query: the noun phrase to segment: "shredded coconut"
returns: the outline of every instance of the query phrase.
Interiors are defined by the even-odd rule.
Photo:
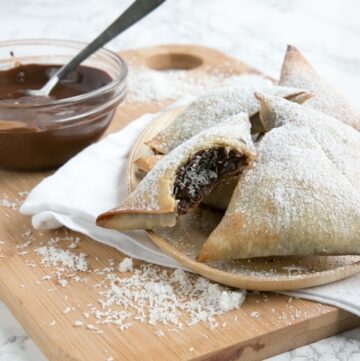
[[[146,323],[150,325],[167,325],[172,326],[168,331],[180,332],[185,326],[191,326],[203,321],[212,329],[219,326],[216,317],[230,311],[240,307],[245,298],[245,292],[240,290],[233,291],[226,287],[211,282],[201,277],[185,272],[180,269],[170,271],[154,265],[144,264],[139,267],[134,267],[132,258],[124,258],[117,268],[114,258],[108,260],[109,267],[91,269],[86,260],[86,255],[66,246],[75,242],[78,246],[82,240],[78,237],[73,237],[66,235],[53,237],[46,241],[41,241],[41,247],[32,246],[36,255],[40,256],[40,264],[45,265],[50,272],[42,277],[42,281],[35,282],[38,286],[43,282],[56,280],[64,288],[71,282],[82,281],[78,274],[85,274],[93,273],[100,277],[92,286],[98,296],[96,302],[88,303],[82,311],[83,320],[79,319],[72,322],[74,327],[83,327],[100,335],[104,330],[99,329],[100,325],[112,324],[121,331],[125,331],[135,323]],[[28,247],[37,241],[37,233],[26,231],[23,236],[24,242]],[[61,312],[65,317],[76,308],[67,305]],[[162,329],[158,329],[153,332],[160,337],[166,334]],[[48,292],[63,291],[54,287],[48,289]],[[63,298],[68,302],[68,295]],[[28,258],[29,262],[35,261]]]
[[[161,330],[157,330],[155,333],[156,336],[161,337],[165,335],[165,333],[160,329]]]
[[[217,327],[216,316],[240,307],[246,295],[243,291],[231,291],[222,286],[210,282],[204,278],[186,274],[183,270],[176,270],[169,274],[159,267],[151,265],[141,265],[139,269],[135,269],[129,278],[120,278],[113,274],[108,275],[104,281],[107,290],[100,293],[103,297],[99,301],[105,311],[93,310],[89,311],[96,316],[100,323],[122,325],[128,320],[138,317],[147,321],[150,325],[165,324],[172,324],[181,329],[183,323],[180,319],[181,315],[185,316],[185,323],[190,326],[202,321],[208,322],[211,329]],[[123,306],[127,311],[111,311],[114,305]]]
[[[69,313],[72,309],[70,308],[72,307],[66,307],[63,311],[62,313],[65,314]]]
[[[81,271],[85,272],[87,269],[86,255],[83,253],[76,254],[70,253],[67,249],[66,251],[60,248],[57,248],[53,246],[48,247],[43,245],[42,247],[36,248],[35,252],[42,257],[41,262],[43,264],[53,266],[62,266],[67,268],[72,271]]]
[[[127,272],[127,271],[131,272],[133,269],[133,262],[131,258],[127,258],[127,257],[120,262],[118,268],[119,272]]]
[[[86,327],[87,329],[95,331],[99,331],[99,329],[95,326],[91,324],[87,324]]]
[[[253,318],[260,318],[261,316],[259,312],[255,311],[253,312],[249,315]]]
[[[12,201],[7,194],[4,193],[0,199],[0,207],[7,208],[14,210],[18,209],[19,207],[22,203],[22,201],[16,198],[16,199]]]
[[[154,70],[144,67],[138,67],[130,66],[128,80],[127,79],[128,89],[127,101],[136,102],[161,102],[170,99],[177,99],[186,96],[198,96],[205,93],[222,86],[234,86],[243,84],[246,79],[253,76],[245,75],[233,75],[229,77],[229,75],[221,72],[214,73],[213,70],[211,73],[204,71],[200,73],[193,73],[186,70],[170,70],[160,71]]]
[[[200,322],[205,322],[209,328],[224,327],[230,322],[240,319],[236,315],[228,317],[229,322],[219,322],[218,316],[240,307],[245,297],[245,292],[240,290],[233,290],[227,287],[216,284],[196,275],[177,269],[172,271],[154,265],[146,264],[136,267],[129,273],[122,273],[117,269],[115,260],[109,258],[108,263],[111,267],[97,268],[96,281],[85,275],[94,274],[95,270],[88,265],[84,271],[76,270],[76,262],[57,262],[53,265],[54,259],[48,260],[48,252],[39,252],[40,263],[48,266],[41,271],[49,270],[49,274],[42,277],[42,281],[35,282],[35,284],[42,284],[47,281],[54,282],[60,276],[66,278],[70,283],[79,278],[78,273],[84,274],[88,280],[87,285],[93,289],[92,299],[85,305],[80,305],[78,298],[71,300],[75,304],[82,316],[72,322],[74,328],[83,327],[97,335],[107,331],[99,328],[103,325],[111,324],[121,331],[125,331],[136,324],[146,323],[154,326],[154,334],[161,337],[162,333],[179,332]],[[296,304],[286,302],[284,309],[275,313],[275,308],[271,311],[276,317],[275,322],[290,324],[301,317],[309,317],[309,312],[316,314],[327,311],[321,305],[315,310],[302,311],[297,309]],[[79,255],[73,250],[67,248],[66,244],[73,242],[74,238],[67,235],[54,237],[47,241],[38,239],[39,231],[25,232],[30,237],[34,237],[33,248],[39,243],[46,247],[54,247],[54,239],[57,248],[61,248],[74,256]],[[70,311],[76,311],[75,306],[67,306],[71,299],[66,295],[61,296],[61,292],[65,292],[64,288],[58,288],[59,295],[66,301],[66,307],[58,313],[64,312],[62,317],[71,317]],[[101,260],[96,257],[92,257],[90,263]],[[266,296],[255,291],[253,294],[267,298]],[[204,338],[209,338],[206,334],[202,334]],[[50,291],[57,290],[53,287]]]

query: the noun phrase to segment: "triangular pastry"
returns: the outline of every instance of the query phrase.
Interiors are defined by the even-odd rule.
[[[331,254],[360,254],[360,133],[334,118],[317,111],[293,103],[277,97],[259,97],[262,101],[260,115],[268,129],[258,147],[258,158],[256,167],[245,172],[241,175],[227,210],[221,222],[205,242],[198,256],[198,260],[202,262],[231,259],[273,256]]]
[[[279,85],[305,88],[313,91],[314,95],[310,100],[306,102],[306,106],[323,112],[353,127],[358,130],[360,130],[360,113],[354,109],[345,98],[321,77],[317,73],[310,63],[305,58],[298,49],[293,46],[288,46],[282,67],[280,81]]]
[[[197,206],[200,202],[214,187],[221,179],[239,174],[242,170],[250,166],[255,157],[255,153],[250,133],[250,122],[247,114],[242,113],[228,119],[221,123],[198,134],[176,148],[156,164],[140,183],[136,189],[116,208],[99,216],[96,224],[108,228],[119,229],[151,229],[157,227],[170,227],[175,225],[178,216],[187,213],[190,208]]]
[[[294,88],[281,87],[272,85],[265,77],[262,81],[246,82],[242,85],[223,88],[199,97],[194,101],[160,133],[147,143],[155,152],[162,154],[166,154],[179,145],[196,134],[210,127],[215,125],[229,117],[242,112],[247,112],[252,119],[252,133],[258,133],[262,131],[261,127],[256,116],[259,110],[259,104],[254,95],[255,92],[260,92],[271,95],[276,95],[294,100],[294,101],[302,103],[312,95],[307,92]]]

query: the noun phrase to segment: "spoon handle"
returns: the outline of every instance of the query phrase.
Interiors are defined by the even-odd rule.
[[[140,20],[164,2],[166,0],[136,0],[108,27],[96,38],[89,44],[68,63],[59,69],[53,76],[57,79],[56,83],[63,78],[80,64],[84,60],[120,33],[127,29]]]

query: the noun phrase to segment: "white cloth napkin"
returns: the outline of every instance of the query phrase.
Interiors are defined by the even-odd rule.
[[[20,209],[21,214],[31,215],[34,228],[39,229],[55,229],[63,225],[75,231],[81,232],[98,241],[116,248],[129,256],[149,262],[165,266],[183,268],[177,262],[166,255],[141,231],[120,232],[95,226],[95,220],[97,215],[116,206],[127,194],[126,180],[126,171],[129,152],[139,133],[157,115],[147,114],[134,121],[120,132],[108,136],[97,143],[90,146],[69,161],[53,175],[45,179],[33,189]],[[283,293],[288,295],[312,300],[336,306],[360,316],[360,274],[328,285]]]
[[[165,266],[174,267],[179,267],[176,261],[167,256],[141,231],[118,232],[113,230],[97,227],[95,223],[97,215],[116,206],[127,195],[126,176],[127,163],[129,152],[139,133],[153,118],[155,114],[147,114],[138,119],[119,132],[108,136],[99,142],[88,147],[69,161],[51,176],[46,178],[32,190],[20,209],[21,214],[32,215],[33,228],[46,230],[59,228],[63,225],[75,231],[85,234],[98,241],[114,247],[132,257]]]

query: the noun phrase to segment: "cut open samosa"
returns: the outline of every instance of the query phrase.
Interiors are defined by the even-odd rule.
[[[272,85],[269,81],[264,78],[263,82],[259,81],[252,83],[246,83],[241,86],[223,88],[199,97],[194,101],[162,131],[147,143],[156,153],[163,154],[167,154],[173,149],[188,139],[202,131],[217,124],[229,117],[242,112],[248,113],[251,118],[252,124],[251,134],[262,132],[261,124],[258,120],[257,114],[259,110],[259,104],[254,95],[255,92],[261,92],[267,94],[276,95],[294,100],[301,103],[308,99],[311,95],[308,91],[301,90],[296,88],[281,87]]]
[[[136,189],[116,208],[99,216],[97,220],[98,225],[108,228],[119,229],[151,229],[157,227],[170,227],[175,225],[178,216],[185,214],[192,208],[198,205],[201,201],[214,187],[220,180],[238,174],[251,165],[256,156],[250,133],[250,123],[247,113],[242,113],[227,119],[221,123],[198,134],[176,148],[156,164],[140,183]]]
[[[344,97],[321,77],[297,48],[289,45],[287,49],[282,67],[280,80],[279,84],[283,86],[298,87],[309,89],[314,92],[314,96],[310,100],[306,102],[306,106],[323,112],[328,115],[332,116],[360,131],[360,112],[354,109]]]
[[[232,195],[238,181],[238,176],[232,176],[234,177],[229,177],[220,180],[207,196],[202,199],[202,204],[213,208],[222,211],[226,211]],[[139,170],[148,173],[165,155],[151,155],[149,156],[145,156],[138,159],[135,162]]]
[[[258,158],[256,167],[242,173],[231,200],[228,209],[220,223],[205,242],[198,256],[198,260],[203,262],[221,260],[271,256],[341,254],[360,254],[360,133],[349,126],[320,112],[293,103],[277,97],[258,96],[261,100],[261,108],[260,115],[268,129],[258,147]]]

